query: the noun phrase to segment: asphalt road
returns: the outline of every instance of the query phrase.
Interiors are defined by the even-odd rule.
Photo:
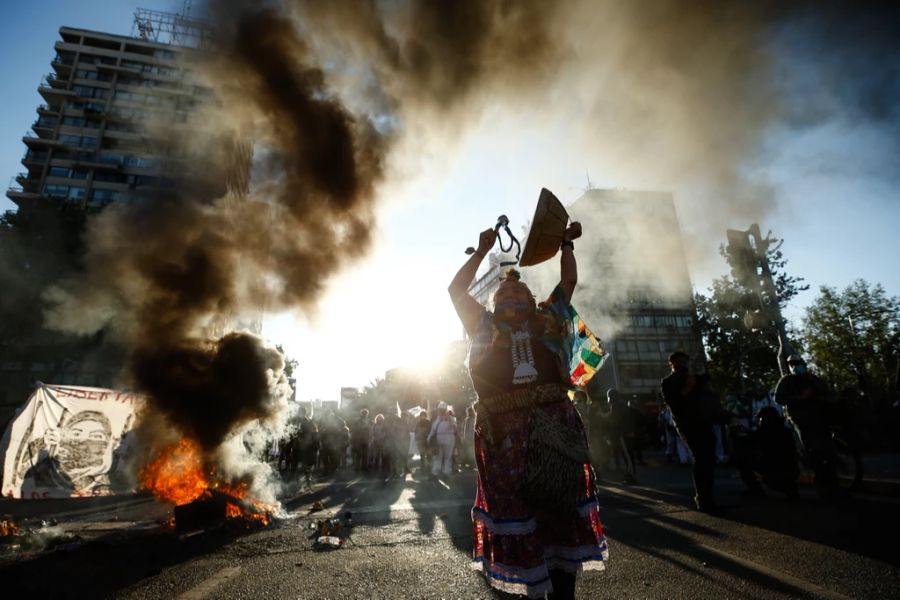
[[[471,541],[469,513],[474,486],[472,474],[459,475],[446,486],[436,486],[411,476],[400,483],[346,475],[343,480],[317,485],[314,491],[285,502],[286,516],[264,530],[248,530],[234,525],[189,536],[177,536],[169,530],[145,525],[121,528],[79,547],[45,554],[0,568],[3,589],[37,598],[111,597],[132,599],[175,598],[194,600],[205,598],[494,598],[478,572],[470,570],[468,557]],[[899,498],[860,496],[842,505],[825,504],[805,489],[799,501],[789,503],[775,496],[750,502],[740,499],[741,484],[726,468],[718,471],[717,488],[724,510],[712,516],[689,509],[689,470],[675,466],[639,469],[640,485],[603,484],[601,504],[610,542],[611,557],[606,572],[589,572],[579,579],[578,595],[584,598],[900,598]],[[316,520],[348,511],[353,512],[353,525],[342,549],[315,551],[308,526]],[[309,512],[312,501],[321,500],[326,510]]]

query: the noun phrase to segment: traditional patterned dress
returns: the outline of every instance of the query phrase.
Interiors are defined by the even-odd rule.
[[[584,385],[606,358],[598,342],[574,311],[561,288],[557,287],[523,328],[512,330],[495,320],[488,310],[482,316],[469,356],[469,370],[479,399],[475,435],[475,448],[477,468],[477,494],[472,513],[474,533],[473,567],[483,571],[491,586],[509,593],[539,597],[552,590],[549,570],[558,569],[573,573],[591,569],[602,570],[609,553],[600,518],[593,471],[587,462],[582,465],[578,486],[578,499],[568,514],[547,512],[530,507],[525,495],[525,473],[533,411],[540,411],[584,437],[584,426],[566,391],[576,385]],[[512,392],[519,398],[541,397],[534,405],[492,413]]]

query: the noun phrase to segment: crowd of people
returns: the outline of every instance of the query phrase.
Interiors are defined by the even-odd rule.
[[[669,356],[670,375],[661,381],[659,402],[639,407],[631,400],[624,400],[615,388],[607,390],[605,397],[588,399],[582,391],[575,402],[586,426],[593,466],[598,474],[629,484],[637,483],[636,465],[644,465],[643,450],[649,447],[663,451],[666,462],[691,466],[697,508],[706,511],[717,509],[713,488],[715,465],[727,465],[737,470],[746,487],[744,494],[749,497],[765,495],[767,489],[795,499],[801,463],[809,467],[818,493],[824,497],[846,496],[838,482],[838,463],[847,458],[838,458],[833,433],[847,427],[836,399],[824,381],[808,371],[802,357],[794,353],[786,359],[789,370],[770,391],[758,386],[740,397],[729,393],[723,399],[713,390],[708,375],[694,373],[689,370],[690,356],[680,351]]]
[[[727,464],[735,468],[746,485],[746,496],[763,496],[766,488],[795,498],[800,471],[798,447],[804,448],[820,492],[826,495],[837,488],[836,475],[828,439],[832,407],[827,386],[817,377],[807,372],[801,356],[789,356],[790,373],[773,390],[755,389],[742,397],[727,394],[721,401],[711,388],[708,377],[688,372],[689,356],[678,351],[669,358],[672,373],[662,381],[659,410],[651,412],[610,388],[604,398],[589,400],[583,391],[576,395],[574,403],[584,423],[596,476],[632,484],[638,483],[637,466],[644,465],[644,449],[662,450],[667,462],[688,465],[692,468],[698,510],[716,509],[712,485],[713,466]],[[364,408],[346,419],[331,409],[313,419],[302,409],[291,434],[270,449],[270,456],[284,474],[298,473],[308,483],[314,473],[330,477],[340,466],[387,479],[400,479],[415,472],[436,481],[475,467],[475,406],[466,406],[464,418],[457,418],[453,407],[438,401],[431,412],[418,407],[405,411],[396,408],[373,416]]]
[[[342,467],[352,468],[356,472],[375,475],[388,480],[404,478],[418,468],[417,472],[435,481],[474,467],[474,440],[475,412],[469,406],[461,423],[457,418],[453,408],[441,400],[431,412],[418,406],[403,412],[398,407],[386,414],[379,413],[372,417],[368,409],[362,407],[355,416],[345,420],[337,411],[328,410],[314,419],[301,407],[299,417],[287,436],[269,448],[269,458],[286,477],[298,473],[308,485],[314,472],[328,477]]]

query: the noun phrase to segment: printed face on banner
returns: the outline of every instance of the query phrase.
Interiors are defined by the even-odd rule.
[[[135,410],[141,400],[134,395],[94,388],[68,388],[45,386],[38,389],[11,425],[3,439],[5,450],[3,492],[5,496],[28,498],[53,498],[77,496],[104,495],[120,491],[127,478],[122,467],[128,463]]]

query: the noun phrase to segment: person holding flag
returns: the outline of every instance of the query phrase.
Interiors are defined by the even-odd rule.
[[[584,386],[605,360],[607,355],[570,303],[578,279],[573,241],[581,235],[581,226],[574,222],[567,227],[561,247],[561,280],[547,300],[538,304],[517,271],[510,268],[494,295],[494,311],[487,311],[467,292],[479,265],[497,240],[494,228],[480,233],[479,245],[454,278],[448,290],[459,317],[472,340],[468,367],[478,399],[474,441],[477,470],[477,493],[472,513],[475,567],[483,571],[489,584],[503,592],[533,597],[574,598],[576,574],[586,569],[603,569],[608,556],[584,425],[569,394],[578,386]]]

